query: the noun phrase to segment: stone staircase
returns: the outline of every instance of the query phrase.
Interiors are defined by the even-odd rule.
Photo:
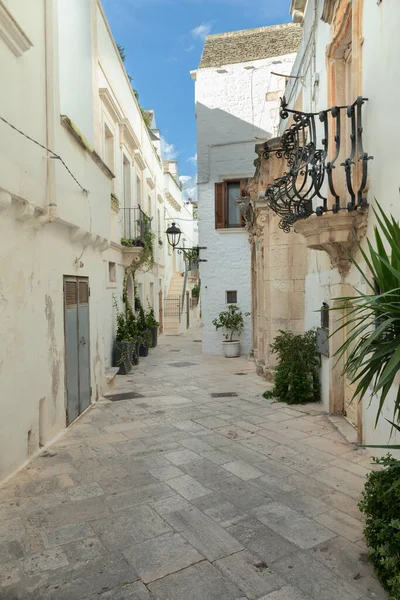
[[[178,335],[182,333],[181,326],[181,319],[179,315],[182,299],[184,278],[179,274],[175,274],[172,278],[170,284],[164,307],[164,335]]]

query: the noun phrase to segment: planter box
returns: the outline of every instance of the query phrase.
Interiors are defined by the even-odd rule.
[[[224,356],[228,358],[239,357],[240,355],[240,343],[239,339],[234,341],[223,341],[222,344],[224,355]]]
[[[148,347],[141,344],[140,343],[139,350],[139,356],[142,357],[147,357],[149,353],[149,349]]]
[[[131,359],[132,365],[136,366],[139,365],[139,351],[140,345],[141,344],[137,343],[133,345],[132,350],[132,361]]]
[[[132,369],[132,342],[128,341],[126,342],[115,342],[114,351],[114,366],[119,368],[118,375],[125,375],[129,373]]]
[[[151,327],[150,330],[151,330],[152,338],[152,346],[150,347],[154,348],[157,346],[158,340],[158,327]]]

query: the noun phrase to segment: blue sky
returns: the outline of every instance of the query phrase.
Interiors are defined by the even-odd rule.
[[[133,86],[139,91],[141,106],[155,110],[157,126],[161,131],[164,138],[164,158],[178,159],[180,174],[187,189],[187,196],[195,196],[194,188],[196,169],[196,124],[194,114],[194,84],[188,72],[198,67],[206,34],[223,32],[288,22],[290,0],[101,0],[116,42],[125,47],[126,56],[125,67],[133,79]]]

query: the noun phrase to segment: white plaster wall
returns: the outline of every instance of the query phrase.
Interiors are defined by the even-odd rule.
[[[272,75],[272,71],[284,74],[290,72],[295,58],[294,53],[284,56],[221,67],[227,72],[219,73],[216,68],[199,69],[196,74],[196,96],[199,214],[199,245],[208,247],[202,254],[202,258],[207,259],[208,263],[201,263],[200,271],[202,288],[203,352],[213,354],[222,354],[221,333],[216,331],[211,322],[226,306],[226,291],[238,290],[238,303],[243,312],[251,312],[251,256],[247,233],[242,229],[215,230],[214,184],[225,179],[239,179],[254,176],[254,145],[262,139],[272,138],[277,134],[279,97],[283,95],[284,78]],[[245,327],[241,339],[241,353],[248,353],[252,348],[251,318],[245,318]]]
[[[400,4],[393,1],[380,3],[365,2],[363,14],[362,77],[362,93],[368,100],[363,109],[363,131],[364,148],[374,159],[368,163],[369,183],[368,199],[370,206],[368,221],[367,237],[373,241],[373,229],[376,222],[372,209],[376,199],[388,214],[400,220],[400,205],[398,201],[398,167],[399,157],[397,128],[392,125],[400,96],[399,67],[392,59],[400,52],[400,41],[395,27],[400,18]],[[298,95],[302,90],[304,110],[318,111],[327,108],[327,76],[325,62],[325,50],[330,38],[330,26],[320,20],[323,2],[317,0],[317,14],[315,40],[316,46],[316,62],[314,63],[312,30],[315,17],[314,2],[308,2],[304,25],[303,41],[293,69],[293,74],[305,75],[303,86],[297,80],[291,80],[286,91],[287,98],[293,107]],[[333,296],[330,288],[339,281],[337,270],[331,270],[327,256],[321,252],[309,251],[309,273],[306,280],[306,305],[305,324],[307,329],[316,325],[316,312],[324,301],[328,302]],[[375,420],[378,403],[378,398],[365,398],[363,402],[363,436],[365,444],[399,443],[400,435],[393,434],[390,440],[391,427],[384,418],[393,419],[393,402],[398,386],[394,385],[390,396],[385,404],[381,419],[375,429]],[[324,405],[328,408],[329,392],[327,370],[323,368],[321,376],[323,386],[322,393]],[[353,267],[344,282],[357,287],[361,286],[360,275]],[[316,87],[312,85],[314,72],[320,73],[320,84]],[[359,252],[355,259],[362,264],[363,258]],[[281,122],[281,132],[286,128],[286,122]],[[391,64],[390,72],[381,66]],[[361,244],[366,250],[366,237]]]
[[[31,137],[44,144],[46,140],[46,75],[44,66],[45,56],[44,33],[45,16],[42,2],[36,6],[29,0],[20,0],[19,2],[7,3],[8,9],[34,45],[21,56],[17,57],[0,37],[0,115]],[[22,198],[26,198],[34,205],[44,207],[47,202],[44,184],[47,176],[47,160],[45,151],[21,136],[4,123],[0,121],[0,187]],[[27,97],[30,101],[27,107]]]
[[[104,326],[103,298],[105,287],[105,280],[100,251],[89,246],[85,252],[84,267],[78,270],[73,266],[74,250],[70,241],[68,228],[55,223],[35,231],[32,222],[22,223],[15,218],[14,208],[2,213],[0,221],[0,233],[5,249],[0,258],[0,278],[1,282],[0,301],[2,317],[0,321],[0,385],[2,401],[0,411],[0,480],[15,470],[34,452],[39,449],[39,404],[43,402],[42,421],[41,426],[44,433],[41,443],[50,442],[66,425],[66,404],[64,352],[64,316],[63,275],[88,276],[91,289],[90,306],[91,381],[93,389],[93,401],[104,393]],[[28,445],[28,430],[31,440]]]
[[[60,104],[61,114],[67,114],[83,132],[90,143],[94,143],[93,89],[92,54],[92,27],[91,0],[58,0],[59,25],[60,90]]]

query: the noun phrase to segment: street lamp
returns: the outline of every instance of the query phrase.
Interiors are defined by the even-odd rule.
[[[166,232],[168,242],[171,247],[175,250],[175,249],[180,253],[184,254],[185,258],[189,260],[193,258],[193,251],[197,252],[197,256],[199,256],[199,251],[207,249],[206,247],[201,247],[197,246],[191,249],[178,247],[182,233],[178,226],[173,222],[171,226],[167,228]],[[197,258],[198,262],[207,262],[206,260],[202,260]]]
[[[173,222],[171,226],[166,230],[166,233],[169,245],[171,245],[174,250],[178,245],[180,240],[181,234],[181,230],[177,227],[175,223]]]

